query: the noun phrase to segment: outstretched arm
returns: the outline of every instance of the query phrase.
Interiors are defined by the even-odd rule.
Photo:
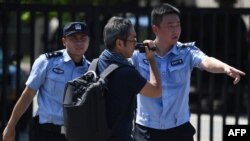
[[[236,84],[240,81],[241,77],[241,75],[245,75],[245,72],[244,72],[233,67],[213,57],[208,57],[206,58],[202,61],[200,65],[201,65],[201,68],[209,72],[214,73],[224,73],[233,78],[234,78],[234,79],[233,83]]]

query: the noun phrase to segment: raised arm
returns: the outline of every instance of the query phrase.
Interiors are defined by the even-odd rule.
[[[146,96],[155,97],[160,97],[162,93],[162,86],[160,77],[159,72],[157,67],[156,62],[154,58],[155,54],[155,51],[149,50],[146,46],[146,55],[149,62],[150,74],[150,79],[143,88],[140,93]],[[149,47],[151,47],[155,46],[153,42],[154,41],[146,40],[145,39],[144,43],[148,43]]]

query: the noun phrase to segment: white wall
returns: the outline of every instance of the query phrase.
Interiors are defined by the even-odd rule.
[[[214,1],[216,0],[196,0],[196,6],[199,7],[218,7],[218,3],[216,2]],[[237,0],[237,4],[236,2],[235,7],[250,8],[250,0]],[[178,0],[181,1],[183,0]]]

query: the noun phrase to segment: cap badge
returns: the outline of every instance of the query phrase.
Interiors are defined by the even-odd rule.
[[[75,30],[81,30],[81,25],[80,24],[76,24],[75,26]]]

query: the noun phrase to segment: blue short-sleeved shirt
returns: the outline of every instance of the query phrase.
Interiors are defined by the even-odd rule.
[[[63,103],[64,89],[66,82],[80,76],[87,71],[89,62],[84,58],[82,66],[76,66],[72,59],[70,57],[65,49],[58,52],[62,52],[62,54],[47,58],[45,54],[41,55],[36,59],[34,63],[29,77],[26,83],[27,86],[32,89],[37,91],[37,95],[38,109],[36,114],[39,115],[39,123],[51,123],[59,125],[63,125],[64,122],[63,117]]]
[[[191,73],[194,67],[198,67],[202,60],[207,56],[201,50],[194,46],[194,42],[184,44],[177,42],[170,51],[163,56],[156,55],[155,57],[158,67],[162,83],[163,92],[161,98],[149,98],[141,95],[137,95],[137,108],[136,123],[148,127],[158,129],[167,129],[178,126],[190,120],[189,102],[189,98],[190,82]],[[149,79],[149,66],[146,58],[144,53],[140,53],[137,51],[135,51],[132,57],[133,62],[136,67],[139,71],[145,78]]]

